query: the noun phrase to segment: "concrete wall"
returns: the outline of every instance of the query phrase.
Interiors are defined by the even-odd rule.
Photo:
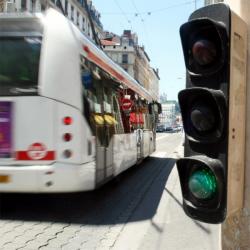
[[[246,156],[245,163],[246,161],[245,170],[245,186],[244,203],[244,207],[242,210],[231,216],[222,224],[222,248],[226,250],[245,250],[250,249],[250,63],[248,63],[247,70],[248,70],[247,81],[247,113],[246,136]],[[247,23],[248,27],[248,62],[250,62],[250,6],[250,0],[226,0],[225,2],[229,4],[232,10],[240,16]]]

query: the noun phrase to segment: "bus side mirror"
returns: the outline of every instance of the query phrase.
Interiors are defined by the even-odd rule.
[[[161,103],[156,103],[156,104],[158,107],[158,114],[161,114],[162,112],[162,107]]]
[[[149,103],[148,107],[149,111],[149,114],[153,114],[153,103]]]
[[[162,108],[161,104],[157,102],[152,102],[154,103],[150,103],[148,106],[149,112],[149,114],[157,113],[155,114],[161,114],[162,112]]]

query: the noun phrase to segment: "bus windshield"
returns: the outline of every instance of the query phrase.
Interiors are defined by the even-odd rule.
[[[38,75],[39,65],[41,45],[41,37],[30,36],[26,36],[18,37],[11,36],[9,37],[0,37],[0,96],[27,95],[37,95]]]

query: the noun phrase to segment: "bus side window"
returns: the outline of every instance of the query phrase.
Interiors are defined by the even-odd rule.
[[[117,121],[117,124],[115,124],[115,133],[118,134],[122,134],[124,133],[124,129],[122,120],[122,116],[120,110],[118,99],[118,97],[114,94],[113,93],[112,103],[115,120]]]
[[[89,101],[87,97],[83,94],[83,109],[84,115],[90,127],[92,127],[91,124],[90,118],[91,116],[91,110]]]
[[[93,133],[95,134],[94,123],[92,118],[93,108],[93,101],[90,99],[92,98],[91,89],[93,86],[92,82],[92,78],[91,73],[82,66],[81,67],[81,72],[82,90],[82,96],[83,110],[83,114]]]

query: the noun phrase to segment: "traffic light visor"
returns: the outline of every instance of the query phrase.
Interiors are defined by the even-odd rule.
[[[180,28],[180,33],[186,67],[191,75],[209,75],[219,71],[224,64],[226,59],[227,51],[225,51],[226,40],[227,34],[225,29],[223,25],[208,18],[202,18],[198,19],[192,20],[184,24]]]
[[[220,198],[224,191],[223,186],[225,180],[224,177],[225,175],[222,164],[219,160],[200,155],[197,156],[182,158],[177,161],[177,167],[181,184],[182,191],[184,199],[192,204],[197,207],[205,207],[210,206],[215,208],[219,205],[218,203]]]
[[[188,139],[195,142],[205,143],[203,144],[218,142],[222,138],[225,131],[226,125],[226,101],[224,96],[222,92],[218,90],[213,90],[205,88],[199,88],[190,88],[180,91],[178,95],[182,116],[183,122],[183,126]]]

